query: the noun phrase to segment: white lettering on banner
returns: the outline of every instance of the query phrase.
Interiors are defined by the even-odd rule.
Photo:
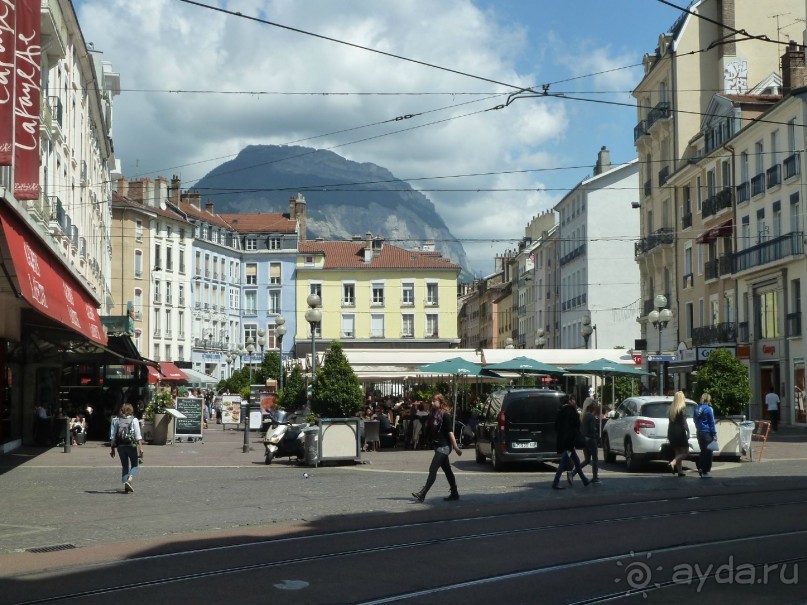
[[[46,292],[45,287],[31,274],[29,274],[29,279],[31,286],[32,298],[39,304],[44,308],[48,308]]]
[[[70,306],[74,306],[75,304],[73,296],[73,291],[67,283],[63,281],[63,288],[66,299]]]
[[[85,303],[85,309],[87,318],[93,322],[96,320],[96,310],[92,305]]]
[[[16,53],[17,62],[16,71],[17,77],[22,79],[19,86],[20,94],[16,97],[15,110],[15,116],[23,132],[29,135],[29,141],[15,140],[15,147],[30,151],[38,149],[39,135],[39,118],[38,111],[31,113],[31,108],[37,108],[40,96],[40,87],[39,83],[41,46],[30,43],[36,39],[36,33],[26,37],[24,34],[18,34],[18,39],[22,44],[24,48]]]
[[[34,251],[29,245],[27,241],[24,244],[24,253],[28,264],[30,268],[38,277],[41,276],[37,254]]]
[[[0,15],[0,57],[6,56],[13,47],[14,33],[14,28],[11,22],[14,17],[14,8],[10,0],[0,0],[0,10],[5,9]],[[12,75],[14,66],[13,62],[3,61],[0,60],[0,105],[4,105],[10,102],[12,98]]]
[[[78,328],[81,329],[82,327],[78,314],[74,308],[68,306],[67,310],[70,318],[71,323]]]
[[[90,328],[91,334],[94,339],[101,339],[101,336],[100,331],[97,325],[95,324],[90,324]]]

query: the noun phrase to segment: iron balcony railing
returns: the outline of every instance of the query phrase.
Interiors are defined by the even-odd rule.
[[[781,260],[787,257],[804,254],[803,232],[792,232],[787,234],[753,246],[745,250],[734,253],[733,258],[733,273],[738,273],[756,267]]]
[[[798,155],[794,153],[786,158],[783,163],[784,180],[787,180],[796,176],[798,176],[799,172]]]
[[[661,245],[668,245],[674,243],[674,229],[667,227],[658,230],[649,236],[635,243],[635,256],[639,256]]]
[[[648,113],[647,124],[647,130],[649,131],[655,124],[657,122],[661,120],[668,119],[671,115],[669,102],[663,101],[665,102],[660,102]]]
[[[648,135],[646,121],[642,119],[634,128],[634,142],[636,142],[642,137]]]
[[[753,177],[751,181],[751,198],[764,192],[765,188],[765,173],[760,173]]]
[[[737,203],[742,203],[750,199],[750,188],[749,183],[750,182],[746,181],[737,186],[736,190],[737,199]]]
[[[670,166],[666,166],[659,171],[658,176],[659,186],[663,186],[667,181],[669,177],[670,173]]]
[[[718,259],[712,259],[704,262],[704,280],[710,280],[718,278]]]
[[[775,165],[767,169],[766,173],[767,181],[767,188],[771,188],[781,183],[781,168],[779,164],[775,164]]]
[[[692,227],[693,221],[693,216],[691,212],[688,212],[682,216],[682,229],[684,229]]]
[[[737,341],[737,333],[736,324],[727,322],[725,323],[720,323],[710,326],[704,326],[692,329],[692,345],[699,346],[722,343],[733,343]]]
[[[644,194],[646,197],[651,195],[652,191],[652,183],[650,179],[649,179],[644,183],[643,190]]]

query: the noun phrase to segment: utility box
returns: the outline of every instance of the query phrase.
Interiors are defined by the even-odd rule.
[[[360,430],[361,418],[351,417],[353,418],[323,418],[318,421],[319,435],[319,462],[323,463],[331,461],[350,461],[357,462],[361,459]]]

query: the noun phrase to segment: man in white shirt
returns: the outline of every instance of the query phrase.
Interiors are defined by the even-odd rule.
[[[780,404],[780,398],[775,392],[773,386],[769,386],[769,391],[765,397],[765,402],[767,409],[769,418],[771,423],[771,427],[774,432],[778,432],[779,416],[780,412],[779,408]]]

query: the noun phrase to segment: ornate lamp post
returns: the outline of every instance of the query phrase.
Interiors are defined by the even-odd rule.
[[[319,296],[312,293],[307,298],[308,309],[305,313],[305,320],[310,323],[311,333],[312,366],[312,386],[316,378],[316,328],[322,320],[321,300]]]
[[[247,355],[247,361],[249,365],[249,380],[250,394],[247,399],[247,403],[245,407],[244,422],[244,436],[243,453],[247,453],[250,449],[249,442],[250,418],[249,419],[250,411],[251,390],[252,378],[252,355],[255,349],[254,340],[251,336],[247,338],[245,351]]]
[[[514,342],[512,338],[508,337],[505,341],[505,349],[514,349]]]
[[[263,329],[259,329],[257,333],[258,335],[258,340],[257,342],[260,348],[261,354],[260,361],[262,366],[263,363],[264,347],[266,343],[265,335],[265,331]]]
[[[658,331],[658,346],[657,353],[659,356],[658,364],[659,386],[659,395],[664,395],[664,363],[660,358],[662,351],[662,331],[673,317],[672,311],[667,307],[668,301],[666,296],[659,294],[654,297],[654,303],[655,309],[648,314],[648,319]]]
[[[538,329],[536,332],[535,344],[536,348],[541,349],[546,345],[546,339],[544,335],[545,334],[543,329]]]
[[[275,319],[276,330],[276,334],[278,341],[278,347],[280,362],[278,388],[278,393],[283,389],[283,376],[284,372],[283,367],[283,351],[282,346],[283,336],[287,333],[287,329],[284,325],[286,320],[282,315],[278,315]]]
[[[255,348],[254,339],[250,335],[246,342],[246,349],[248,356],[247,358],[249,366],[249,384],[251,385],[253,381],[252,372],[253,374],[252,358]]]

